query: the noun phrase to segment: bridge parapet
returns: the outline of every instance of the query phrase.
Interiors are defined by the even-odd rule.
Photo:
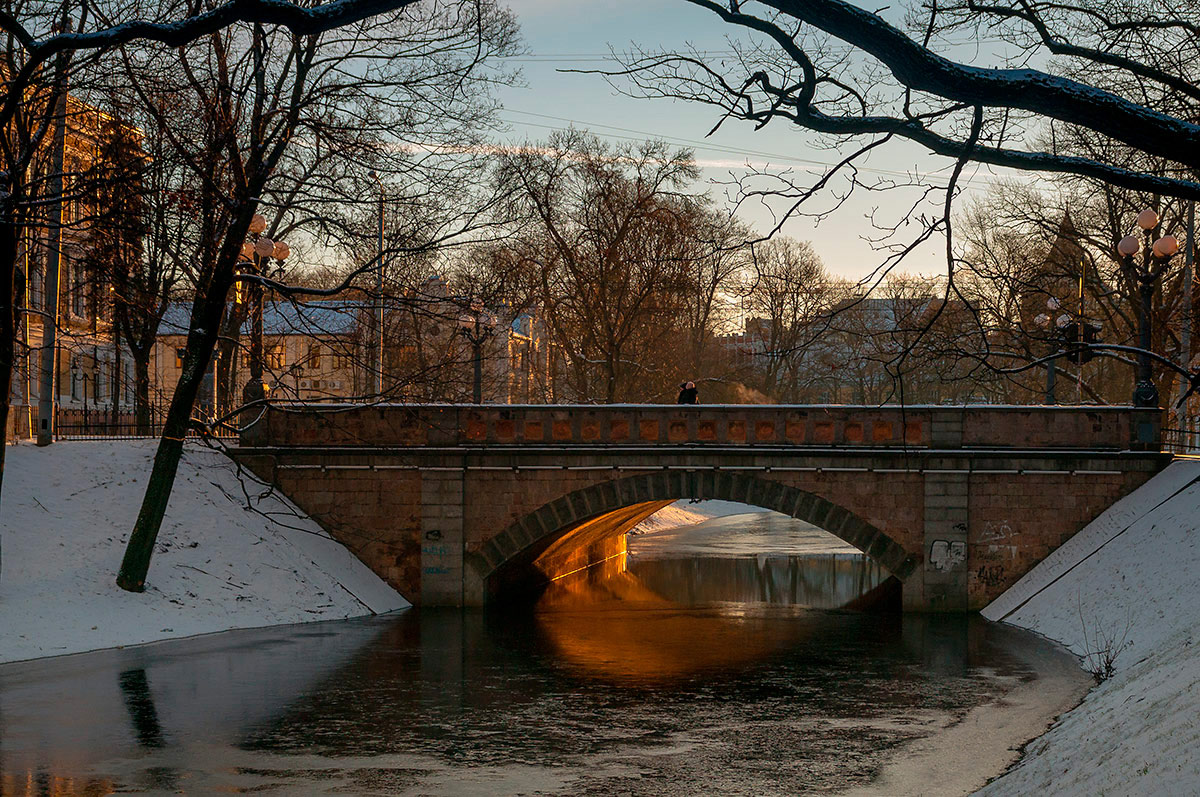
[[[355,447],[480,446],[705,446],[837,448],[1014,449],[1158,451],[1161,412],[1129,407],[957,406],[739,405],[395,405],[304,405],[274,404],[243,434],[242,445],[256,447],[350,446]]]
[[[626,530],[671,500],[715,498],[763,506],[813,523],[857,547],[903,581],[903,605],[913,610],[960,611],[982,607],[1114,502],[1145,482],[1170,459],[1158,446],[1159,411],[1126,407],[645,405],[564,406],[344,405],[272,404],[246,432],[234,456],[262,479],[276,486],[411,600],[428,605],[471,605],[500,599],[620,556]]]

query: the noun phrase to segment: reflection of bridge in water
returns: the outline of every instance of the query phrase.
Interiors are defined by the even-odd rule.
[[[273,483],[408,598],[425,605],[475,605],[525,594],[564,574],[619,556],[625,549],[625,532],[668,503],[681,498],[717,498],[757,505],[811,522],[854,546],[902,581],[905,609],[954,611],[981,608],[1088,522],[1167,464],[1158,446],[1159,411],[1109,407],[581,406],[447,406],[309,407],[276,405],[247,431],[235,456],[261,477]]]
[[[755,603],[816,608],[844,608],[883,582],[889,575],[879,564],[861,555],[848,554],[816,554],[807,556],[775,555],[730,558],[712,557],[689,559],[631,559],[627,571],[651,591],[679,604],[691,606],[728,602],[751,604]]]
[[[995,696],[998,681],[1013,681],[1013,650],[1032,642],[1024,632],[966,617],[926,615],[884,616],[755,608],[689,610],[663,605],[658,608],[544,609],[518,612],[424,609],[391,617],[247,631],[0,667],[0,793],[6,795],[82,795],[125,791],[225,793],[370,793],[385,792],[458,793],[467,778],[489,793],[553,792],[565,772],[562,793],[629,791],[619,772],[633,772],[646,793],[667,782],[688,793],[746,791],[773,793],[813,787],[822,771],[838,786],[846,778],[869,778],[889,750],[929,723],[931,713],[950,719]],[[616,779],[584,790],[585,778],[617,771]],[[803,763],[804,771],[779,766],[780,754]]]

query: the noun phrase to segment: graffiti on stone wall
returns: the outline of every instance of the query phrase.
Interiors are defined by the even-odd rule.
[[[1001,586],[1004,580],[1005,568],[1001,565],[981,565],[978,569],[976,574],[979,581],[986,586],[991,587],[996,587]]]
[[[934,540],[931,546],[929,561],[937,571],[947,571],[955,569],[965,563],[967,548],[965,542],[959,541]]]
[[[1019,533],[1007,520],[985,521],[980,532],[980,543],[987,543],[987,553],[992,554],[998,554],[1014,561],[1018,556],[1019,544],[1018,539]]]

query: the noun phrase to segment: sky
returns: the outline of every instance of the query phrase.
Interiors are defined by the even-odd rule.
[[[703,169],[701,186],[724,202],[725,189],[713,181],[729,181],[731,174],[745,174],[745,163],[792,169],[814,181],[837,154],[819,146],[817,136],[777,121],[756,132],[749,123],[730,121],[711,137],[705,136],[718,120],[713,108],[669,99],[644,100],[621,96],[600,75],[563,72],[568,69],[602,69],[617,66],[608,56],[611,47],[621,53],[635,44],[652,49],[692,45],[703,50],[729,51],[727,36],[736,33],[713,13],[681,0],[508,0],[520,24],[527,54],[511,60],[523,73],[522,85],[501,90],[502,119],[509,128],[500,135],[502,141],[515,144],[547,138],[551,131],[573,125],[615,142],[656,138],[694,149],[696,160]],[[860,280],[876,268],[885,257],[866,240],[878,236],[869,219],[897,220],[913,200],[911,193],[889,192],[856,192],[835,214],[819,222],[799,217],[784,225],[782,233],[812,243],[832,273]],[[864,178],[920,173],[936,184],[945,185],[952,163],[929,155],[916,145],[894,143],[865,162]],[[901,269],[910,273],[937,274],[945,272],[945,239],[930,239]],[[970,166],[965,174],[967,198],[1012,175],[985,167]],[[772,214],[762,207],[746,208],[738,214],[763,234],[774,225]]]

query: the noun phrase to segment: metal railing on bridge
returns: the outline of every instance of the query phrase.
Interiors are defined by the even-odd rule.
[[[58,409],[55,418],[55,440],[64,440],[152,439],[161,436],[165,419],[165,412],[157,408],[152,408],[148,421],[140,423],[133,413],[126,412],[114,413],[108,409],[86,409]],[[189,430],[188,437],[198,439],[205,436],[226,439],[236,439],[236,432],[225,427],[213,426],[211,417],[199,416],[195,427]]]
[[[1200,454],[1200,425],[1190,428],[1165,428],[1161,429],[1163,450],[1174,454]]]

